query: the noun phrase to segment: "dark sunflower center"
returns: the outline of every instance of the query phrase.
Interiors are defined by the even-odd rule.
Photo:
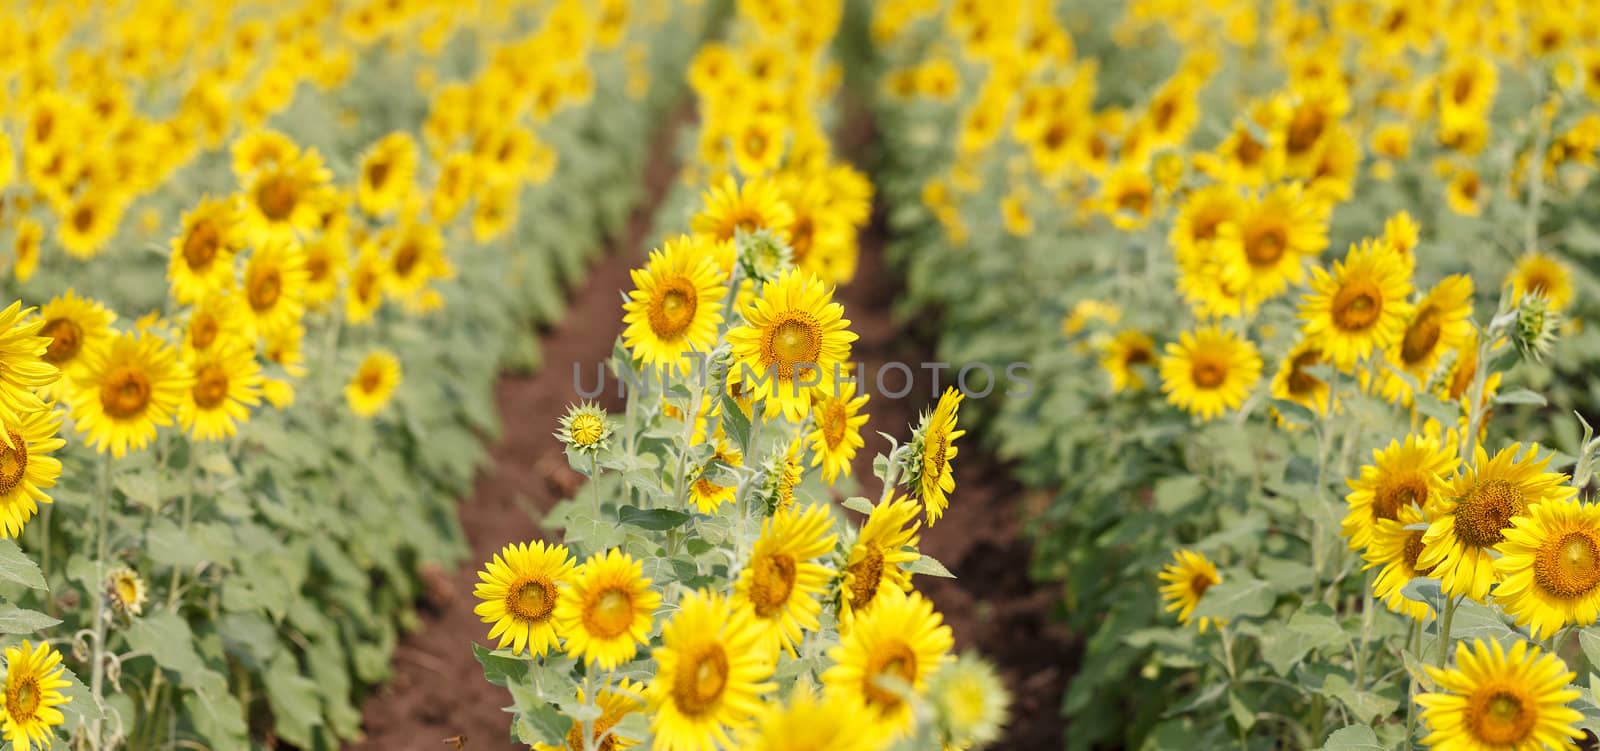
[[[648,320],[652,330],[658,337],[671,340],[683,336],[695,318],[698,307],[698,292],[689,280],[683,277],[674,277],[662,282],[656,293],[655,301],[648,311]]]
[[[1287,228],[1280,224],[1273,224],[1254,229],[1246,239],[1244,246],[1247,259],[1253,267],[1268,267],[1277,263],[1283,256],[1288,247]]]
[[[83,330],[77,322],[67,318],[57,318],[46,322],[40,330],[38,335],[48,337],[52,340],[42,358],[49,363],[59,366],[74,359],[82,347]]]
[[[1459,538],[1468,545],[1479,548],[1489,548],[1503,541],[1503,530],[1509,527],[1511,517],[1521,514],[1526,508],[1526,501],[1521,491],[1507,480],[1495,479],[1476,484],[1458,503],[1455,513],[1455,530]]]
[[[825,442],[828,447],[835,449],[843,442],[847,429],[848,418],[845,407],[841,401],[833,400],[828,402],[822,413],[820,424]]]
[[[809,314],[797,311],[788,313],[787,317],[765,329],[762,350],[766,363],[778,365],[779,377],[786,379],[792,378],[796,363],[817,363],[821,345],[820,326]]]
[[[192,393],[196,405],[203,409],[212,409],[223,403],[227,396],[229,387],[229,379],[225,370],[215,363],[205,365],[196,373],[195,382]]]
[[[253,309],[259,312],[271,309],[279,299],[281,295],[282,280],[280,272],[275,268],[266,268],[252,274],[247,292],[248,299]]]
[[[713,643],[680,664],[673,681],[672,695],[677,708],[684,713],[693,716],[702,715],[718,706],[728,679],[730,671],[728,656],[722,645]]]
[[[1426,479],[1416,474],[1410,474],[1391,479],[1381,487],[1375,495],[1371,510],[1372,520],[1387,519],[1396,519],[1399,510],[1412,505],[1423,506],[1428,500],[1428,487]]]
[[[20,723],[34,719],[41,702],[41,693],[36,676],[30,675],[19,681],[16,686],[9,688],[7,692],[6,708],[13,722]]]
[[[368,184],[375,190],[382,190],[390,173],[391,167],[387,160],[377,159],[368,164],[365,174]]]
[[[191,323],[189,328],[191,345],[197,350],[205,350],[215,341],[220,331],[220,325],[213,315],[207,314],[197,314]]]
[[[100,395],[103,411],[114,419],[126,419],[141,415],[149,403],[152,388],[148,375],[141,370],[130,366],[120,366],[111,372],[103,382]]]
[[[869,704],[884,710],[891,710],[900,705],[902,701],[899,695],[887,689],[880,684],[879,678],[893,678],[908,684],[913,683],[917,676],[917,661],[914,653],[902,640],[887,644],[879,645],[869,657],[867,668],[864,672],[864,693]]]
[[[788,601],[796,581],[797,566],[793,556],[785,554],[776,554],[762,557],[754,561],[749,596],[757,615],[768,619],[779,612]]]
[[[217,256],[221,245],[221,232],[209,221],[201,221],[191,228],[184,241],[182,250],[185,261],[192,271],[200,272],[209,268]]]
[[[1217,389],[1226,379],[1228,370],[1225,363],[1210,357],[1199,357],[1191,364],[1191,379],[1198,388],[1208,390]]]
[[[556,605],[557,595],[554,585],[546,579],[534,578],[523,582],[509,590],[505,602],[506,609],[518,619],[527,622],[539,623],[547,619]]]
[[[1408,326],[1402,339],[1401,356],[1406,365],[1415,365],[1425,361],[1433,352],[1441,337],[1440,311],[1431,304],[1420,310]]]
[[[1467,724],[1476,740],[1488,747],[1510,747],[1522,744],[1531,738],[1538,716],[1537,712],[1525,698],[1513,690],[1502,688],[1488,687],[1477,692],[1469,699],[1466,710]]]
[[[27,445],[17,431],[7,430],[13,446],[0,446],[0,494],[8,494],[21,485],[25,477],[28,463]]]
[[[1306,372],[1307,368],[1317,365],[1321,359],[1321,350],[1308,350],[1297,355],[1292,359],[1290,373],[1287,378],[1287,384],[1290,394],[1299,397],[1305,397],[1313,394],[1316,389],[1324,384],[1322,380]]]
[[[74,227],[78,232],[87,232],[94,226],[95,220],[95,215],[94,208],[90,205],[85,204],[78,207],[74,210],[71,216],[71,220]]]
[[[1381,290],[1375,282],[1365,279],[1359,279],[1348,282],[1340,287],[1334,296],[1331,309],[1335,325],[1347,332],[1360,332],[1372,327],[1378,320],[1382,313],[1383,303]]]
[[[881,582],[885,559],[883,552],[874,546],[861,560],[849,566],[847,572],[853,575],[849,596],[850,604],[853,609],[865,608],[874,598]]]
[[[274,175],[263,180],[256,192],[256,202],[263,215],[272,222],[280,222],[288,218],[298,204],[299,192],[294,181],[286,176]]]
[[[1297,109],[1290,124],[1285,146],[1290,154],[1299,154],[1306,152],[1319,141],[1326,127],[1326,115],[1319,107],[1308,106]]]
[[[588,631],[602,638],[609,639],[615,638],[627,633],[634,620],[633,600],[631,594],[623,589],[613,587],[591,596],[588,606],[584,612],[584,623]]]
[[[416,267],[421,258],[421,251],[416,242],[404,242],[396,251],[392,263],[396,275],[402,278],[408,277]]]

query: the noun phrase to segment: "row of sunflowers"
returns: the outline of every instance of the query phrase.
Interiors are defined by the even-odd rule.
[[[513,699],[512,739],[543,751],[588,751],[639,746],[671,751],[974,748],[999,737],[1007,696],[992,668],[975,655],[955,656],[952,629],[914,585],[914,575],[950,576],[941,564],[917,551],[920,530],[936,524],[955,497],[950,464],[957,454],[960,395],[952,391],[873,462],[874,479],[855,477],[869,397],[849,376],[853,331],[835,292],[856,270],[858,233],[869,219],[872,185],[835,157],[829,137],[842,71],[829,49],[847,11],[843,0],[805,3],[741,2],[719,38],[700,47],[687,69],[699,117],[684,140],[682,180],[656,217],[660,242],[633,276],[610,369],[628,388],[623,416],[589,403],[573,404],[557,428],[571,464],[588,482],[544,520],[553,537],[510,544],[482,566],[475,610],[497,648],[474,647],[488,681],[508,687]]]
[[[7,645],[0,729],[12,749],[48,748],[64,735],[77,748],[334,748],[361,735],[355,702],[386,675],[399,632],[413,622],[420,564],[456,562],[466,553],[454,506],[483,458],[482,437],[498,429],[490,387],[503,364],[539,365],[529,325],[559,317],[564,292],[640,195],[639,175],[657,116],[682,95],[680,71],[704,34],[710,9],[698,3],[532,2],[185,3],[137,0],[109,5],[85,2],[8,4],[0,14],[0,224],[11,304],[0,315],[0,630]]]
[[[1600,14],[1590,4],[1551,2],[1091,2],[1064,14],[1045,0],[892,0],[874,5],[861,33],[878,76],[875,109],[886,152],[877,173],[912,315],[935,322],[943,362],[1031,363],[1034,388],[972,405],[987,440],[1025,482],[1053,498],[1034,523],[1035,576],[1061,582],[1068,622],[1083,639],[1084,657],[1063,704],[1072,748],[1561,748],[1595,742],[1600,726],[1600,510],[1585,492],[1594,474],[1592,367],[1596,350],[1594,178],[1600,147]]]

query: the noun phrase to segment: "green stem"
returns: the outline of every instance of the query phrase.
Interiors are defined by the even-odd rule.
[[[1375,576],[1374,570],[1369,572],[1363,587],[1362,606],[1362,627],[1358,644],[1358,656],[1355,668],[1355,683],[1357,691],[1365,691],[1366,665],[1368,657],[1369,644],[1373,622],[1374,600],[1372,596],[1372,589]]]
[[[1440,621],[1437,662],[1439,667],[1443,667],[1447,664],[1449,656],[1449,648],[1451,641],[1451,632],[1453,617],[1459,600],[1454,596],[1446,596],[1445,609]]]
[[[1417,682],[1408,672],[1407,687],[1407,708],[1406,731],[1404,747],[1407,751],[1411,749],[1415,729],[1416,715],[1415,710],[1416,706],[1414,698],[1416,694]],[[1412,655],[1417,655],[1421,648],[1422,636],[1422,620],[1413,620],[1411,630],[1407,644]]]
[[[38,524],[41,534],[41,575],[46,583],[45,600],[47,613],[53,617],[56,613],[54,591],[49,585],[52,546],[51,527],[53,504],[45,504],[40,514],[40,520]]]
[[[600,490],[598,484],[599,470],[597,457],[594,452],[590,452],[590,484],[593,489],[593,509],[596,521],[599,520],[601,509],[601,499]]]
[[[109,543],[108,533],[110,496],[112,491],[113,456],[108,453],[104,458],[98,491],[96,495],[97,516],[96,533],[96,577],[91,589],[91,594],[94,599],[93,646],[91,672],[91,690],[95,705],[103,709],[106,648],[106,598],[104,590]],[[96,719],[92,725],[92,746],[98,749],[104,746],[104,719]]]
[[[193,499],[196,493],[198,468],[192,460],[187,470],[189,477],[188,488],[182,499],[180,523],[184,534],[182,539],[188,539],[188,534],[191,523]],[[182,568],[174,565],[169,586],[168,609],[174,609],[178,603],[182,574]]]

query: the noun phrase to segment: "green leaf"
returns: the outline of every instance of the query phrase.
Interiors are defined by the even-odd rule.
[[[1548,402],[1544,396],[1527,389],[1518,389],[1500,393],[1495,396],[1494,403],[1498,404],[1546,406]]]
[[[0,580],[15,582],[36,590],[47,590],[47,585],[38,565],[22,551],[13,540],[5,539],[0,541]]]
[[[863,514],[870,515],[874,507],[873,503],[867,498],[860,496],[853,496],[843,501],[842,506],[847,509]]]
[[[1337,619],[1332,616],[1326,606],[1320,606],[1324,612],[1314,612],[1310,610],[1297,611],[1288,620],[1287,629],[1314,649],[1342,649],[1348,644],[1349,638]]]
[[[1322,692],[1340,701],[1350,711],[1352,718],[1365,722],[1377,717],[1386,716],[1394,712],[1399,707],[1399,701],[1370,691],[1358,690],[1341,674],[1328,675],[1323,684]]]
[[[1579,640],[1582,650],[1592,669],[1600,670],[1600,634],[1596,634],[1593,628],[1585,628],[1579,631]]]
[[[907,566],[907,570],[914,574],[920,574],[952,579],[957,578],[942,563],[930,556],[923,554]]]
[[[473,654],[483,667],[486,680],[493,685],[504,686],[511,682],[519,682],[527,675],[529,663],[521,659],[511,656],[509,652],[502,652],[490,649],[474,643],[472,647]]]
[[[194,681],[211,672],[195,649],[195,638],[186,620],[170,611],[160,611],[134,620],[123,634],[132,650],[148,652],[161,667],[179,674],[187,686],[194,687]]]
[[[1228,695],[1229,708],[1234,720],[1243,730],[1248,731],[1255,723],[1255,712],[1246,705],[1236,692],[1230,691]]]
[[[1372,728],[1364,724],[1347,726],[1334,731],[1328,738],[1321,751],[1388,751],[1378,740]]]
[[[1205,490],[1203,479],[1195,475],[1186,474],[1162,479],[1155,484],[1153,493],[1157,511],[1168,513],[1176,512],[1201,498]]]
[[[131,472],[119,475],[115,481],[115,486],[126,498],[131,503],[146,508],[153,508],[158,506],[160,501],[160,495],[156,481],[152,474],[147,472]]]
[[[1208,589],[1193,612],[1192,618],[1211,617],[1231,620],[1241,618],[1258,617],[1270,612],[1274,603],[1275,597],[1268,583],[1257,579],[1236,576],[1228,578]]]
[[[183,701],[189,717],[200,735],[207,740],[211,748],[247,748],[247,728],[244,718],[244,710],[238,699],[228,692],[226,680],[214,673],[215,680],[205,681],[206,687],[190,692],[184,692]]]
[[[751,427],[749,419],[744,415],[737,402],[733,397],[724,392],[721,401],[721,419],[723,430],[727,435],[742,452],[746,453],[750,451],[750,439]]]
[[[313,738],[312,728],[321,724],[321,704],[315,683],[300,673],[296,659],[287,652],[282,652],[262,677],[270,705],[277,723],[276,729],[283,738],[302,748],[311,747]]]
[[[541,703],[536,705],[522,708],[522,719],[526,719],[527,727],[538,737],[530,738],[524,735],[518,739],[526,743],[537,742],[549,744],[561,741],[571,731],[573,719],[563,714],[552,705],[547,703]]]
[[[687,523],[691,518],[690,514],[670,509],[641,509],[631,506],[623,506],[619,511],[618,518],[620,523],[625,525],[634,526],[653,531],[663,531],[672,529]]]
[[[0,604],[0,633],[11,634],[29,634],[55,626],[62,621],[39,612],[20,608],[8,603]]]

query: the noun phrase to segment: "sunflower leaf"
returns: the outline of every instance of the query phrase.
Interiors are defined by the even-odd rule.
[[[1386,747],[1380,743],[1372,728],[1364,724],[1359,724],[1341,728],[1331,733],[1321,751],[1387,751]]]
[[[868,499],[861,496],[853,496],[843,501],[842,506],[847,509],[860,513],[870,515],[874,507],[873,503]]]
[[[743,453],[748,453],[751,448],[749,444],[751,428],[750,421],[744,414],[733,397],[725,393],[722,396],[721,410],[723,430],[734,443]]]
[[[945,578],[957,578],[941,562],[930,556],[923,554],[909,564],[908,569],[912,574],[920,574]]]
[[[676,510],[660,508],[654,509],[642,509],[632,506],[624,506],[619,509],[618,519],[619,523],[654,531],[665,531],[681,526],[690,520],[690,515]]]
[[[61,621],[39,612],[20,608],[10,604],[0,604],[0,633],[11,634],[29,634],[58,625]]]
[[[1596,634],[1593,628],[1585,628],[1579,631],[1579,642],[1585,656],[1588,660],[1591,668],[1600,669],[1600,634]]]
[[[1501,393],[1495,396],[1494,401],[1497,404],[1546,406],[1548,402],[1544,396],[1536,392],[1526,389],[1518,389]]]
[[[1206,591],[1193,613],[1193,618],[1207,617],[1229,619],[1260,617],[1270,611],[1276,599],[1269,584],[1262,580],[1235,575],[1226,578]]]
[[[0,580],[15,582],[36,590],[47,590],[48,586],[37,564],[23,552],[13,540],[0,540]]]

